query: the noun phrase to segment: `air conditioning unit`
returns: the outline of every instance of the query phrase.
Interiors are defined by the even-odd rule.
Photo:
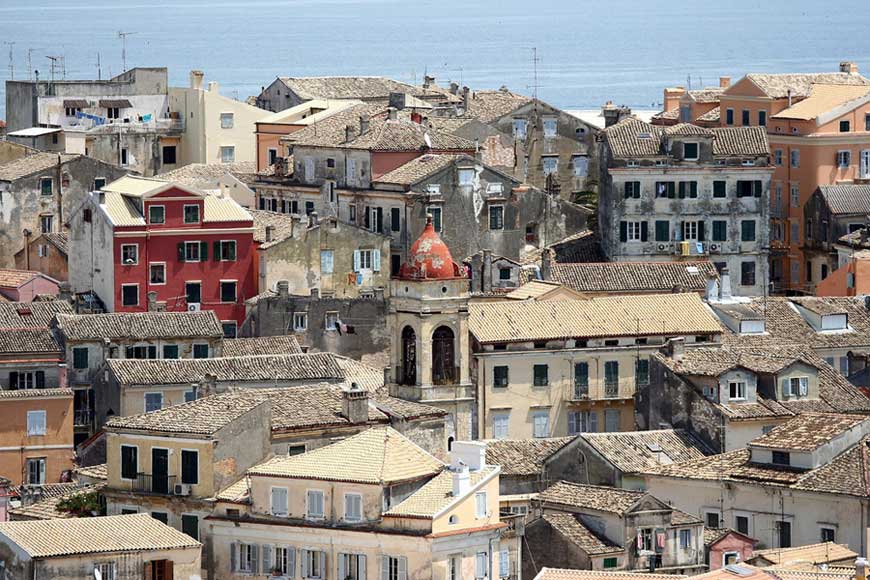
[[[658,251],[661,252],[670,252],[672,248],[672,245],[667,243],[659,243],[657,246]]]
[[[186,484],[180,483],[182,484],[175,484],[173,492],[177,496],[189,496],[191,493],[191,484]]]
[[[199,303],[188,303],[187,308],[188,312],[199,312],[201,304]]]
[[[717,253],[721,250],[719,244],[710,244],[709,247],[709,251],[712,253]]]

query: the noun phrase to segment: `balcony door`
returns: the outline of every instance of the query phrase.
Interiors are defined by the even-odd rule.
[[[870,179],[870,150],[862,150],[860,156],[860,165],[859,174],[860,178],[865,179]]]
[[[152,448],[152,492],[166,495],[169,491],[168,454],[168,449]]]

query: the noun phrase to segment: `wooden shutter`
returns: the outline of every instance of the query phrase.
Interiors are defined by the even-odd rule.
[[[214,261],[220,261],[221,259],[221,242],[219,241],[214,241],[213,244],[213,257]]]
[[[185,249],[185,243],[180,241],[177,245],[178,259],[179,262],[185,262],[185,256],[186,258]]]
[[[379,249],[374,249],[372,255],[372,269],[379,272],[381,268],[381,254]]]
[[[568,417],[568,428],[569,436],[579,432],[577,425],[577,416],[576,412],[569,412]]]
[[[262,570],[264,574],[270,574],[272,567],[272,558],[273,546],[269,545],[261,545],[262,553]]]
[[[338,578],[342,580],[347,577],[347,561],[349,560],[349,556],[347,554],[339,553],[338,556]]]
[[[288,578],[295,578],[296,568],[296,549],[291,546],[286,546],[285,548],[287,557]]]
[[[230,549],[230,564],[231,572],[235,572],[238,570],[239,542],[232,542]]]
[[[588,428],[589,432],[598,432],[597,423],[597,413],[594,411],[589,411],[589,423]]]
[[[407,558],[404,556],[400,556],[398,559],[398,580],[407,580]]]
[[[251,553],[252,571],[256,575],[259,571],[259,556],[258,554],[259,550],[259,546],[255,544],[251,544],[250,547]]]
[[[208,257],[208,243],[204,241],[200,241],[200,261],[207,261]]]
[[[646,221],[642,221],[644,222],[641,222],[641,241],[645,243],[648,239],[648,224]]]
[[[19,373],[16,371],[10,371],[9,376],[10,388],[15,389],[19,388],[18,387],[18,377]]]
[[[305,549],[300,550],[301,564],[301,577],[304,578],[308,577],[309,571],[309,550]]]
[[[620,241],[623,242],[627,242],[627,222],[625,221],[621,221],[620,224]]]
[[[144,563],[143,574],[143,580],[152,580],[153,574],[153,563],[150,561]]]
[[[366,580],[366,574],[367,570],[366,561],[366,555],[358,555],[358,565],[357,576],[358,580]]]
[[[789,380],[789,378],[782,379],[781,384],[782,398],[786,398],[790,395],[789,388]]]
[[[36,380],[36,388],[41,389],[45,388],[45,372],[40,370],[35,372]]]
[[[762,181],[758,180],[757,180],[753,182],[753,193],[755,197],[760,197],[762,192],[763,186],[763,185]]]
[[[697,223],[697,240],[700,241],[704,241],[705,237],[705,222],[701,220],[700,219]]]
[[[322,578],[328,578],[329,574],[327,573],[326,562],[326,551],[318,551],[318,555],[320,566],[320,574]]]
[[[381,557],[381,580],[389,580],[389,564],[390,558],[385,555]]]
[[[360,250],[355,250],[353,254],[353,271],[355,272],[359,272],[360,270]]]
[[[163,561],[164,565],[164,576],[165,580],[174,580],[174,561],[169,559]]]

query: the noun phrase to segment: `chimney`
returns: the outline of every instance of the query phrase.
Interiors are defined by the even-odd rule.
[[[731,77],[729,76],[720,76],[719,79],[719,87],[724,89],[730,87],[731,81]]]
[[[275,227],[271,225],[269,225],[265,227],[265,241],[270,243],[273,239],[274,231]]]
[[[467,86],[463,86],[462,89],[462,101],[463,107],[466,111],[468,108],[469,96],[470,90]]]
[[[153,312],[157,311],[157,291],[149,291],[147,294],[147,312]]]
[[[459,87],[458,83],[454,82],[451,82],[449,86],[449,90],[450,94],[455,95],[457,95],[459,91]]]
[[[722,268],[720,275],[720,294],[719,296],[721,301],[728,301],[732,299],[732,294],[730,276],[729,268],[726,266]]]
[[[359,134],[362,135],[368,132],[370,123],[368,117],[364,116],[359,116]]]
[[[423,81],[423,88],[426,89],[433,87],[435,84],[435,80],[436,80],[434,76],[426,75],[425,74]]]
[[[668,339],[666,347],[668,356],[677,362],[681,362],[685,352],[685,339],[682,337]]]
[[[397,119],[397,109],[394,107],[389,107],[388,110],[388,119],[392,121],[398,120]]]
[[[204,75],[203,71],[199,70],[192,70],[189,75],[190,81],[190,89],[202,90],[203,86]]]
[[[855,573],[855,580],[867,580],[867,574],[868,560],[863,557],[856,558],[855,565],[856,570]]]
[[[839,66],[840,73],[846,73],[852,75],[856,75],[860,72],[856,63],[851,61],[842,61]]]
[[[219,83],[216,81],[210,81],[208,84],[208,92],[214,93],[218,93],[219,91]]]
[[[276,286],[279,297],[283,298],[287,298],[289,295],[289,281],[285,280],[281,280],[277,282]]]
[[[787,91],[787,103],[788,107],[792,106],[793,97],[793,93],[791,88],[790,87]]]
[[[401,110],[405,108],[407,96],[403,93],[397,92],[390,92],[389,97],[388,106]]]
[[[555,259],[555,252],[550,248],[545,248],[542,253],[541,272],[542,279],[548,281],[552,279],[552,264]]]
[[[705,297],[708,302],[716,301],[719,296],[719,282],[717,276],[711,273],[708,277],[706,284],[706,290]]]
[[[451,468],[456,469],[462,467],[466,467],[472,472],[479,471],[485,467],[486,463],[486,443],[479,441],[454,441],[450,453]]]
[[[678,108],[680,99],[686,93],[686,89],[681,86],[676,87],[664,88],[664,97],[663,102],[665,111],[669,111]]]
[[[492,290],[492,250],[488,249],[483,249],[483,261],[482,278],[481,276],[482,284],[481,291],[484,293],[490,293]]]
[[[345,142],[350,142],[354,137],[353,131],[353,127],[351,125],[347,125],[345,128]]]
[[[470,490],[471,486],[470,473],[466,465],[461,465],[452,469],[453,479],[452,494],[454,498],[463,496]]]
[[[471,293],[480,293],[482,286],[481,281],[483,260],[480,251],[471,257]]]
[[[318,223],[318,215],[316,211],[312,211],[309,215],[309,227],[313,227],[317,225]]]
[[[217,393],[217,377],[214,375],[206,373],[199,382],[196,390],[198,398],[206,397]]]
[[[360,424],[368,421],[369,393],[363,390],[354,381],[349,390],[343,391],[342,396],[342,415],[352,424]]]

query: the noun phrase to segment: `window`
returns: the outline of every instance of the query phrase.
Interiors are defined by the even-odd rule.
[[[743,534],[749,534],[749,520],[748,516],[736,515],[735,518],[735,530]]]
[[[683,148],[684,160],[697,160],[699,156],[699,147],[698,143],[684,143]]]
[[[129,161],[128,157],[129,157],[127,148],[122,148],[121,151],[121,165],[123,166],[127,166]]]
[[[121,478],[129,480],[136,479],[138,472],[138,447],[127,445],[121,445]]]
[[[548,386],[549,382],[548,377],[548,365],[544,364],[535,364],[533,367],[533,386]]]
[[[846,120],[843,120],[839,122],[839,132],[843,133],[844,132],[850,132],[850,121]]]
[[[235,303],[237,299],[237,281],[220,281],[220,294],[222,303]]]
[[[295,558],[296,552],[294,548],[282,546],[275,546],[271,561],[271,566],[272,570],[268,571],[264,570],[266,572],[276,571],[280,574],[286,576],[295,574]],[[264,547],[265,551],[270,548]]]
[[[727,241],[727,222],[723,220],[714,220],[712,223],[712,241]]]
[[[381,565],[381,575],[380,580],[407,580],[407,558],[404,556],[393,557],[395,556],[382,556]]]
[[[820,528],[820,538],[822,542],[836,542],[836,533],[835,528],[824,526]]]
[[[108,119],[116,119],[120,118],[120,108],[118,107],[107,107],[107,115],[106,115]]]
[[[432,216],[433,226],[436,232],[442,232],[442,211],[441,207],[433,206],[428,206],[426,212]]]
[[[493,413],[492,436],[496,439],[504,439],[508,438],[509,432],[509,413]]]
[[[252,544],[239,543],[237,546],[238,553],[238,557],[236,560],[236,571],[240,572],[255,573],[258,567],[258,563],[257,546]]]
[[[741,241],[746,242],[751,242],[756,240],[756,224],[755,220],[741,220]]]
[[[544,136],[549,138],[557,136],[557,118],[553,117],[545,117],[543,120],[543,128]]]
[[[313,213],[315,210],[315,205],[313,201],[306,201],[305,204],[305,215],[309,215]]]
[[[268,165],[271,166],[276,164],[278,156],[278,150],[274,148],[269,148],[267,152],[268,156]]]
[[[199,205],[184,205],[184,223],[200,223],[200,210]]]
[[[790,151],[790,159],[791,167],[796,168],[800,167],[800,152],[797,148]]]
[[[649,359],[638,359],[636,362],[635,376],[637,385],[645,385],[649,384]]]
[[[10,381],[10,386],[14,389],[18,389],[22,390],[29,389],[40,389],[45,388],[45,371],[25,372],[16,372],[14,371],[9,373]]]
[[[165,224],[165,207],[160,205],[149,205],[148,211],[149,221],[150,224]]]
[[[549,437],[549,411],[539,411],[534,413],[533,414],[533,436],[536,438],[544,438]]]
[[[726,110],[726,124],[729,125],[734,125],[734,110],[730,108]]]
[[[475,493],[475,515],[477,519],[487,517],[488,513],[487,496],[487,492],[485,491]]]
[[[354,554],[338,553],[338,575],[337,580],[364,580],[366,577],[366,556],[361,554]]]
[[[749,126],[750,124],[750,111],[745,109],[743,110],[742,111],[742,125],[745,126]]]
[[[697,198],[697,181],[680,181],[678,187],[678,196],[680,199],[691,198]]]
[[[620,241],[625,242],[645,242],[648,238],[648,224],[644,221],[620,221]]]
[[[40,218],[40,231],[43,233],[49,233],[52,231],[53,221],[53,215],[41,215]]]
[[[705,517],[705,526],[709,528],[720,528],[720,518],[718,512],[706,512]]]
[[[790,466],[790,453],[781,451],[772,451],[772,463],[775,465]]]
[[[158,392],[156,393],[145,393],[144,398],[144,409],[146,413],[156,411],[162,409],[163,397],[162,393]]]
[[[509,381],[509,366],[493,366],[493,387],[498,388],[507,388]]]
[[[209,357],[209,348],[208,344],[193,344],[193,359],[203,359]]]
[[[307,517],[310,519],[322,519],[324,516],[324,499],[323,492],[318,490],[309,490],[307,493]]]
[[[510,564],[509,551],[506,549],[501,549],[499,552],[499,569],[498,574],[500,578],[506,578],[510,576]]]
[[[641,183],[638,181],[628,181],[624,183],[624,198],[628,199],[632,198],[635,199],[639,199],[641,195]]]
[[[603,569],[615,569],[618,565],[618,558],[614,557],[608,557],[603,559]]]
[[[578,362],[574,364],[574,398],[579,399],[588,396],[589,380],[589,367],[587,362]]]
[[[489,206],[489,230],[500,230],[504,229],[504,205]]]
[[[742,381],[729,381],[729,400],[746,400],[746,383]]]
[[[65,116],[70,117],[76,117],[78,113],[82,110],[78,107],[65,107]]]
[[[848,168],[851,164],[851,151],[847,150],[838,151],[837,156],[837,163],[839,168]]]
[[[474,181],[474,169],[470,168],[459,168],[458,171],[458,182],[459,186],[472,186]]]
[[[775,165],[780,166],[784,165],[783,164],[783,150],[781,149],[776,149],[774,152],[774,161]]]
[[[741,198],[750,197],[760,197],[763,191],[763,182],[759,180],[750,181],[748,180],[738,180],[736,184],[737,197]]]
[[[740,284],[743,286],[754,286],[756,282],[756,265],[754,261],[743,261],[741,264],[741,273]]]
[[[759,110],[758,113],[758,125],[761,126],[766,126],[767,122],[767,112],[763,110]]]
[[[655,240],[659,242],[666,242],[670,240],[670,225],[669,221],[663,220],[655,220]]]
[[[655,197],[658,198],[675,198],[675,194],[676,190],[675,182],[670,181],[668,182],[656,182]]]
[[[89,352],[87,347],[76,347],[72,349],[73,355],[73,369],[87,369],[89,366]]]
[[[220,123],[222,129],[232,129],[234,125],[234,113],[220,113]]]
[[[177,149],[175,145],[170,146],[162,146],[162,165],[172,165],[177,163]]]
[[[97,572],[99,572],[99,577],[103,580],[115,580],[116,577],[115,572],[115,562],[102,562],[104,563],[94,564],[94,577],[97,578]]]
[[[221,146],[220,151],[221,163],[233,163],[235,160],[235,150],[234,146]]]
[[[486,578],[488,573],[488,554],[485,552],[478,552],[475,556],[475,579],[478,580]]]
[[[189,304],[197,304],[201,303],[201,282],[186,282],[185,285],[186,302]]]
[[[121,258],[122,264],[127,265],[134,265],[138,263],[138,244],[121,244]]]
[[[166,283],[166,265],[163,263],[151,263],[149,266],[149,282],[153,285],[162,285]]]
[[[511,268],[503,267],[505,268],[499,268],[499,280],[504,281],[511,280],[511,275],[512,271]]]
[[[46,434],[46,411],[43,410],[27,411],[27,436],[42,436]]]
[[[573,173],[575,177],[584,177],[588,175],[588,157],[584,156],[572,156]]]
[[[685,550],[691,548],[691,530],[687,529],[680,529],[679,532],[679,536],[680,548]]]
[[[194,485],[198,483],[199,469],[198,456],[198,451],[194,450],[182,450],[181,455],[181,483]]]
[[[40,178],[40,187],[41,195],[46,196],[51,196],[53,193],[53,178]]]
[[[213,259],[221,261],[236,261],[237,257],[237,242],[234,240],[223,240],[218,242],[214,242],[215,255]]]
[[[201,250],[203,243],[196,241],[183,242],[182,248],[183,253],[181,262],[199,262],[200,258]]]
[[[605,361],[605,380],[604,382],[606,391],[605,396],[616,396],[614,395],[608,395],[608,391],[612,393],[612,390],[618,389],[619,373],[619,365],[618,361]]]
[[[125,284],[121,286],[122,302],[122,306],[127,307],[131,307],[138,306],[139,302],[138,288],[138,284]]]
[[[179,346],[174,344],[170,345],[163,345],[163,359],[175,359],[179,358]]]
[[[293,330],[296,332],[304,332],[307,328],[307,313],[303,312],[298,312],[293,314]]]
[[[558,169],[558,157],[552,156],[548,156],[546,157],[542,157],[542,164],[543,172],[544,176],[552,174],[557,173]]]
[[[199,538],[199,520],[198,516],[191,514],[182,514],[181,519],[181,531],[197,541]]]
[[[718,180],[713,182],[713,198],[726,198],[726,182],[724,181]]]
[[[776,521],[776,527],[779,546],[777,547],[784,548],[791,547],[791,523],[787,521]]]
[[[26,483],[30,484],[39,485],[45,484],[46,480],[45,475],[45,458],[29,458],[27,461],[27,479]]]
[[[515,118],[513,121],[513,134],[516,139],[525,139],[526,135],[527,127],[527,123],[526,119],[519,118]]]
[[[840,373],[844,376],[849,377],[849,360],[847,356],[841,356],[839,359],[839,367]]]
[[[401,230],[400,213],[400,208],[390,208],[390,227],[391,231],[395,232],[399,232]]]
[[[783,394],[785,398],[792,397],[808,396],[808,377],[793,377],[784,381],[783,390],[784,390]]]
[[[362,495],[354,493],[346,493],[344,496],[344,501],[345,505],[344,510],[344,520],[350,522],[357,522],[362,521]]]
[[[288,516],[288,489],[285,487],[271,487],[271,498],[270,511],[272,515],[283,516]]]

